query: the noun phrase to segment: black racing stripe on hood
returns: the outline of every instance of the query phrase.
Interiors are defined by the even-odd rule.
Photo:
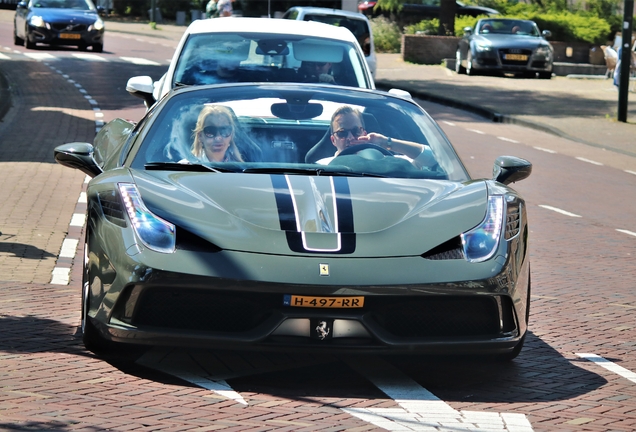
[[[341,236],[341,246],[339,250],[335,251],[319,251],[309,250],[304,247],[302,239],[302,233],[298,231],[291,192],[284,175],[271,175],[270,177],[272,182],[278,211],[281,230],[285,231],[289,248],[294,252],[301,253],[324,254],[350,254],[356,251],[356,235],[354,230],[353,213],[353,208],[348,181],[346,177],[337,177],[333,178],[336,195],[336,202],[339,232]]]

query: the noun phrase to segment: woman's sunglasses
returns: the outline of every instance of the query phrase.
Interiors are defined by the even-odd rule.
[[[202,129],[205,136],[209,138],[213,138],[219,135],[224,138],[230,137],[233,131],[231,126],[226,126],[218,127],[214,126],[208,126]]]
[[[348,137],[349,133],[351,133],[354,138],[356,138],[362,135],[363,129],[362,127],[353,127],[355,128],[347,129],[341,129],[333,133],[339,138],[344,139]]]

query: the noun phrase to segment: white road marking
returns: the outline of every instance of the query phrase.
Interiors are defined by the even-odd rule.
[[[512,139],[504,137],[498,136],[497,138],[501,140],[513,143],[520,143],[519,141]]]
[[[90,61],[103,62],[109,61],[105,58],[101,56],[95,54],[83,53],[74,53],[76,54],[72,54],[72,56],[82,60]]]
[[[636,236],[636,232],[634,232],[626,230],[620,229],[616,229],[616,231],[633,236]]]
[[[633,175],[636,175],[636,172],[634,171],[629,170],[625,170],[625,172]]]
[[[380,409],[376,408],[341,408],[346,412],[363,420],[390,431],[442,430],[465,431],[494,430],[516,432],[532,432],[533,428],[524,414],[465,411],[457,411],[387,362],[378,358],[366,358],[346,361],[349,366],[367,378],[382,391],[394,400],[401,408]]]
[[[535,146],[534,148],[541,151],[553,154],[556,154],[557,152],[553,150]]]
[[[131,57],[121,57],[119,58],[125,61],[130,62],[137,65],[145,65],[158,66],[161,64],[160,63],[153,61],[141,58]]]
[[[4,54],[0,53],[0,60],[9,60],[12,59],[8,56]]]
[[[554,211],[561,214],[572,217],[582,217],[582,216],[572,213],[566,211],[558,208],[546,205],[539,205],[539,207],[553,211]]]
[[[612,372],[617,374],[622,377],[625,378],[634,383],[636,383],[636,373],[635,373],[612,362],[598,355],[590,353],[576,353],[576,355],[580,357],[588,360]]]
[[[466,129],[469,131],[479,134],[485,134],[484,132],[479,130],[473,129]]]
[[[43,60],[56,60],[58,59],[54,56],[50,54],[46,53],[24,53],[24,55],[28,57],[33,59],[42,61]]]
[[[452,122],[446,121],[443,120],[442,122],[450,126],[456,126],[456,124]]]
[[[576,159],[581,161],[584,162],[600,166],[604,165],[603,164],[599,162],[595,161],[580,157],[576,157]]]
[[[68,285],[70,278],[70,268],[55,267],[52,272],[52,278],[50,282],[52,284]]]
[[[69,223],[70,226],[83,227],[86,219],[86,215],[82,213],[74,213],[72,217],[70,224]]]
[[[59,257],[72,258],[74,257],[76,252],[77,246],[79,242],[77,239],[70,239],[68,238],[63,241]]]

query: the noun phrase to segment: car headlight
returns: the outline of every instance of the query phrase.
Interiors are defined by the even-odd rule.
[[[475,48],[477,52],[482,52],[491,51],[492,49],[492,45],[486,42],[482,42],[475,45]]]
[[[467,232],[461,234],[462,245],[466,259],[470,262],[480,262],[489,259],[496,251],[498,247],[501,235],[503,219],[504,205],[504,201],[503,196],[499,195],[489,196],[487,213],[484,219],[479,225]]]
[[[549,47],[547,46],[539,46],[536,50],[536,54],[545,56],[549,56],[551,53],[551,51]]]
[[[88,31],[95,30],[100,31],[104,29],[104,22],[99,18],[90,26],[89,27]]]
[[[119,183],[118,186],[128,215],[131,221],[134,230],[145,246],[155,251],[165,253],[174,253],[176,241],[175,229],[175,225],[168,222],[151,213],[145,206],[135,185],[130,183]]]
[[[40,16],[35,15],[30,18],[29,23],[31,26],[41,28],[47,27],[47,25],[43,18]]]

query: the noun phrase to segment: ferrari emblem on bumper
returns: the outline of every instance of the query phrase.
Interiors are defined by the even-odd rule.
[[[319,268],[320,276],[329,276],[329,265],[327,264],[321,263],[320,265],[319,263]]]

